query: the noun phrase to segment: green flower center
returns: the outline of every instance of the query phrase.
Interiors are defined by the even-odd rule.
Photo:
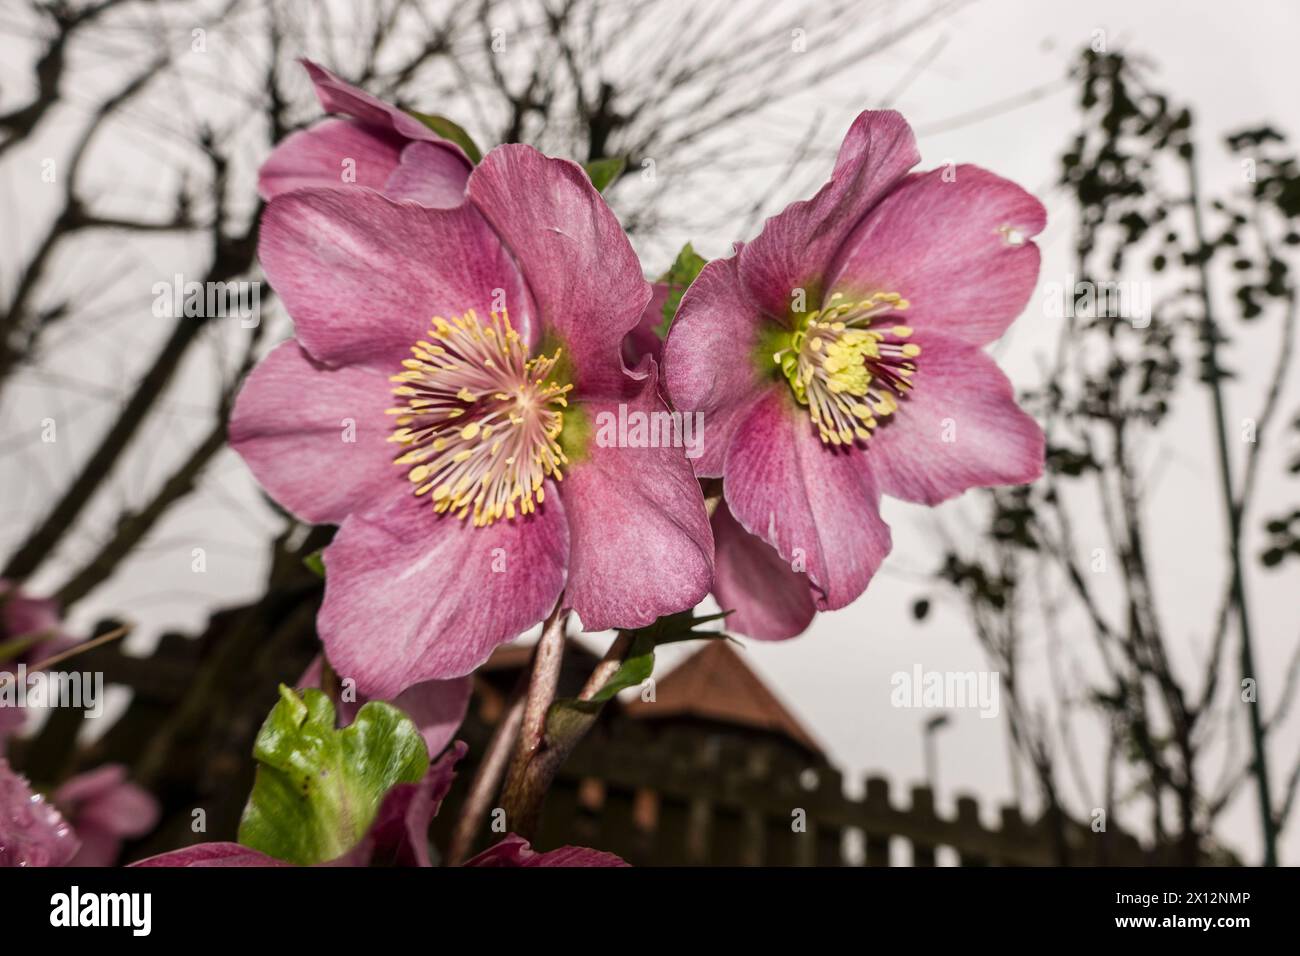
[[[920,346],[908,341],[913,329],[897,322],[898,313],[905,311],[910,304],[897,293],[883,291],[859,300],[849,300],[841,293],[833,293],[823,308],[794,316],[794,330],[782,330],[765,341],[765,352],[787,381],[797,402],[807,407],[823,443],[838,445],[868,440],[880,419],[897,411],[899,398],[912,388]]]

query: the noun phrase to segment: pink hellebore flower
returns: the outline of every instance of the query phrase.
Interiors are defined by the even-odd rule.
[[[932,506],[974,486],[1027,483],[1041,475],[1045,443],[1039,426],[1016,405],[1011,385],[982,347],[999,337],[1023,308],[1036,284],[1040,258],[1032,238],[1044,228],[1045,212],[1038,200],[1014,184],[972,165],[909,174],[920,158],[911,129],[897,112],[867,112],[859,115],[842,143],[832,177],[812,199],[791,204],[729,258],[709,262],[684,297],[665,346],[665,384],[679,412],[703,411],[710,436],[695,467],[699,476],[723,476],[726,506],[714,515],[717,573],[714,591],[723,606],[736,609],[727,626],[761,639],[787,638],[805,629],[815,611],[842,608],[862,593],[892,544],[878,509],[881,493]],[[759,538],[777,553],[759,550]]]
[[[116,863],[124,841],[144,835],[157,825],[161,810],[156,799],[141,787],[128,781],[126,767],[116,764],[106,764],[88,772],[77,775],[60,786],[52,795],[53,802],[66,816],[81,843],[80,849],[69,863],[74,866],[107,867]]]
[[[63,650],[74,642],[63,633],[58,603],[51,599],[33,597],[6,579],[0,578],[0,666],[9,661],[23,661],[30,665]],[[13,653],[6,653],[6,648],[12,649]]]
[[[307,187],[353,188],[357,186],[374,188],[395,199],[410,199],[438,209],[460,205],[472,165],[462,148],[433,132],[417,118],[358,89],[313,62],[303,60],[324,110],[344,116],[325,120],[285,138],[273,151],[260,171],[258,187],[264,200],[292,190]]]
[[[16,675],[18,663],[30,667],[77,643],[63,633],[58,604],[54,600],[33,597],[6,579],[0,578],[0,683],[16,678],[4,674]],[[3,755],[7,737],[21,732],[26,722],[26,708],[0,705],[0,755]]]
[[[116,859],[124,839],[140,836],[155,827],[160,809],[152,796],[126,780],[126,769],[118,765],[106,765],[68,779],[48,800],[32,792],[26,780],[11,769],[4,757],[9,737],[22,731],[25,721],[25,709],[0,704],[0,866],[110,866]],[[0,578],[0,683],[12,680],[19,662],[31,667],[77,642],[63,633],[57,602],[33,597]]]
[[[595,439],[602,414],[663,411],[652,358],[629,372],[620,358],[620,344],[642,315],[651,291],[621,227],[579,166],[516,144],[492,149],[469,177],[465,204],[442,210],[390,199],[370,189],[300,189],[273,198],[263,217],[260,251],[263,268],[295,321],[297,339],[280,345],[254,370],[240,393],[230,424],[230,441],[271,496],[304,521],[342,525],[324,557],[328,577],[318,626],[330,663],[367,695],[389,699],[413,683],[466,675],[504,643],[547,616],[561,595],[589,630],[640,626],[696,603],[709,591],[714,545],[697,483],[681,448],[607,448]]]

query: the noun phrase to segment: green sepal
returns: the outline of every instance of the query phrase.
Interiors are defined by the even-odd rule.
[[[666,339],[684,294],[708,261],[697,254],[689,241],[679,252],[671,267],[657,281],[668,286],[668,294],[663,305],[663,324],[654,330],[661,339]]]
[[[609,157],[590,161],[583,166],[596,190],[602,193],[624,172],[627,160],[623,157]]]
[[[326,570],[323,557],[323,548],[315,551],[303,558],[303,565],[323,580],[326,576]]]
[[[473,165],[477,165],[482,159],[481,151],[465,129],[450,119],[436,114],[428,114],[413,110],[406,111],[438,135],[460,147]]]

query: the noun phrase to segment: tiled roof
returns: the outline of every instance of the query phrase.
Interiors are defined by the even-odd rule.
[[[705,646],[657,682],[653,703],[636,698],[626,706],[627,715],[637,719],[658,719],[684,716],[761,730],[784,736],[818,755],[824,754],[822,747],[749,667],[727,639],[711,639]]]

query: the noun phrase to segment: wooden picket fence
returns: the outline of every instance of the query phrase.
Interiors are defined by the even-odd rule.
[[[589,738],[574,752],[547,798],[538,845],[547,849],[566,844],[589,845],[617,853],[635,865],[809,866],[888,865],[934,866],[945,861],[965,866],[1006,865],[1155,865],[1172,860],[1172,852],[1146,849],[1132,836],[1109,826],[1103,833],[1073,821],[1025,821],[1014,807],[1002,807],[996,827],[987,824],[974,797],[959,797],[953,815],[938,812],[929,787],[912,787],[907,804],[896,801],[886,778],[869,776],[859,796],[846,795],[841,773],[826,765],[795,770],[784,747],[736,738],[719,741],[688,732],[661,734],[636,722],[622,721]],[[465,766],[444,810],[446,821],[453,819],[471,769]],[[446,830],[435,825],[435,840]]]
[[[1014,808],[1002,808],[997,826],[988,826],[974,797],[961,797],[950,815],[937,810],[930,789],[916,786],[902,803],[884,778],[870,776],[858,796],[846,796],[842,775],[832,767],[792,757],[788,745],[700,727],[667,731],[614,714],[598,726],[570,758],[547,800],[538,846],[588,845],[615,852],[636,865],[932,865],[954,860],[962,865],[1151,865],[1172,861],[1172,852],[1144,848],[1135,838],[1112,827],[1101,833],[1074,821],[1024,820]],[[231,839],[252,780],[251,742],[281,679],[291,683],[313,653],[314,598],[220,616],[200,640],[168,635],[150,657],[134,657],[113,643],[88,652],[75,663],[78,669],[104,671],[106,683],[128,685],[135,695],[124,716],[96,741],[86,742],[80,711],[56,710],[38,735],[14,745],[15,763],[39,783],[53,783],[75,771],[107,761],[121,762],[162,800],[165,815],[158,830],[126,851],[130,859],[204,839]],[[471,715],[462,732],[472,749],[432,830],[435,844],[442,847],[490,729]],[[191,825],[196,807],[207,814],[207,833],[196,837]]]

